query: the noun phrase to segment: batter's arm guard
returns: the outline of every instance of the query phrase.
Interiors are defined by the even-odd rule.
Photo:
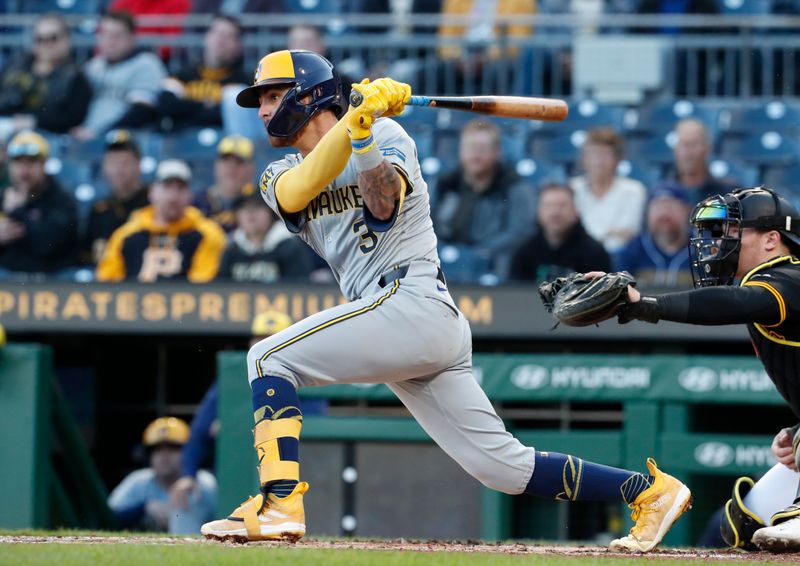
[[[754,482],[751,478],[741,477],[735,483],[731,499],[726,502],[721,520],[720,530],[722,537],[728,545],[735,549],[749,550],[757,550],[756,546],[752,541],[753,534],[759,529],[766,526],[763,520],[745,506],[744,499],[747,493],[752,489]]]

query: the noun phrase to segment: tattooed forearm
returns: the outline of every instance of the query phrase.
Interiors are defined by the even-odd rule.
[[[394,211],[395,203],[399,199],[402,188],[402,181],[394,166],[384,159],[377,167],[358,173],[358,185],[366,205],[374,217],[380,220],[388,220]]]

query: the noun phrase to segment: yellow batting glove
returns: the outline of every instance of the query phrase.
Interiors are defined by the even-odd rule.
[[[360,105],[356,107],[350,106],[346,116],[350,138],[354,140],[367,138],[371,132],[371,126],[375,118],[382,116],[389,109],[387,97],[382,90],[374,85],[369,83],[369,79],[364,79],[361,83],[352,85],[352,90],[358,92],[362,95],[363,99]]]
[[[410,85],[396,81],[390,78],[379,78],[370,84],[377,88],[387,100],[387,110],[382,116],[396,116],[402,113],[405,105],[409,100],[412,93]]]

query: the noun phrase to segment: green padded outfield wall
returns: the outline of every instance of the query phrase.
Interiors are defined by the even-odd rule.
[[[0,493],[0,528],[26,528],[47,526],[49,507],[49,453],[51,378],[51,350],[44,346],[11,344],[0,350],[0,482],[4,486]]]

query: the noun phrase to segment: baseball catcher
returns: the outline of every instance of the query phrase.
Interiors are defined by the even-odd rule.
[[[693,228],[689,249],[695,289],[652,296],[641,295],[632,285],[628,286],[627,300],[617,311],[619,323],[626,323],[636,319],[653,323],[663,320],[702,325],[746,324],[755,350],[767,373],[796,416],[800,418],[800,381],[797,376],[800,365],[800,213],[786,198],[767,187],[743,188],[709,198],[697,204],[690,217]],[[800,488],[797,470],[800,465],[800,426],[781,429],[771,445],[779,464],[754,485],[750,480],[738,480],[726,506],[721,528],[723,537],[732,546],[745,549],[756,547],[772,551],[800,550]]]

